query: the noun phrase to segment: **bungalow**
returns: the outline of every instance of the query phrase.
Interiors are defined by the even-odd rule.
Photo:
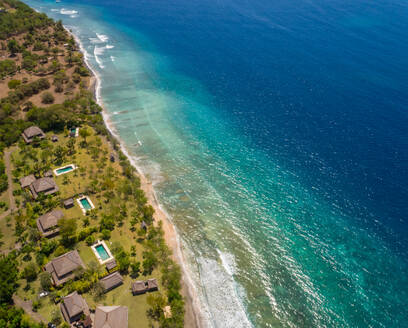
[[[156,279],[150,279],[146,281],[137,281],[132,283],[131,286],[132,294],[135,295],[143,294],[146,292],[150,292],[157,291],[158,289],[158,284]]]
[[[39,217],[36,222],[37,222],[37,227],[41,234],[45,237],[51,237],[57,234],[58,234],[59,230],[57,226],[58,226],[58,222],[63,216],[63,212],[60,210],[54,210],[52,211],[47,213]]]
[[[51,139],[53,143],[54,142],[58,142],[59,139],[57,135],[53,135]]]
[[[117,265],[117,264],[115,259],[110,260],[112,261],[107,262],[105,266],[106,266],[106,270],[109,272],[118,266]]]
[[[23,189],[30,186],[36,179],[34,175],[32,174],[30,175],[29,175],[20,179],[20,184],[22,189]]]
[[[45,177],[38,179],[31,183],[29,187],[34,199],[36,199],[37,198],[39,193],[43,193],[47,195],[53,194],[59,191],[59,189],[55,182],[53,178],[49,177]]]
[[[128,328],[128,308],[124,306],[98,306],[95,312],[94,323],[93,327],[96,328]]]
[[[132,294],[135,295],[144,294],[147,290],[147,286],[146,286],[144,281],[135,281],[137,282],[132,282],[131,286]]]
[[[74,274],[74,270],[81,267],[85,268],[84,264],[81,259],[78,252],[75,250],[64,254],[54,259],[45,265],[45,271],[51,274],[52,280],[54,285],[58,286],[73,278]]]
[[[65,297],[63,297],[60,306],[61,311],[65,321],[71,324],[74,322],[79,321],[82,317],[86,317],[89,313],[89,308],[84,298],[75,291]]]
[[[32,126],[28,128],[23,131],[22,136],[25,142],[28,144],[32,143],[36,137],[40,139],[44,139],[46,135],[45,134],[39,127],[35,126]]]
[[[99,280],[103,288],[105,293],[123,284],[123,278],[118,271],[115,272]]]
[[[63,204],[66,209],[69,208],[73,207],[74,206],[74,202],[73,198],[70,198],[65,200],[64,199]]]

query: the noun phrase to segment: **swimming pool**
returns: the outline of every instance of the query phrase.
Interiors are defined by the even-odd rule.
[[[100,241],[98,240],[95,244],[91,246],[91,248],[98,260],[100,264],[104,264],[112,260],[114,258],[113,257],[108,247],[105,242],[104,240]]]
[[[70,164],[63,167],[58,168],[54,170],[54,174],[57,176],[67,173],[76,169],[76,166],[74,164]]]
[[[83,214],[86,214],[86,212],[95,208],[94,204],[92,202],[88,196],[83,196],[79,198],[78,197],[77,201],[79,205],[83,212]]]
[[[99,256],[102,261],[104,261],[110,258],[110,257],[104,246],[101,244],[100,244],[96,246],[95,249]]]
[[[80,201],[80,202],[85,210],[89,210],[93,208],[92,207],[90,203],[87,198],[82,198]]]

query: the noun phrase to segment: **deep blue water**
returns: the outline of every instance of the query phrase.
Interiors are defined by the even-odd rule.
[[[408,87],[408,3],[403,1],[260,1],[161,0],[149,1],[65,1],[61,4],[30,0],[31,4],[69,25],[80,39],[102,81],[101,97],[112,122],[128,151],[145,173],[152,177],[160,200],[178,228],[186,254],[189,269],[205,313],[206,323],[214,327],[402,327],[407,326],[408,268]],[[61,7],[79,12],[73,15],[57,12]],[[116,47],[108,50],[95,49],[106,42]],[[107,35],[110,41],[98,41],[96,33]]]

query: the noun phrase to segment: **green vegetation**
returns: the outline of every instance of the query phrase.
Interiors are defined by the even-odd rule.
[[[140,181],[133,167],[119,149],[117,141],[109,135],[100,114],[101,110],[89,89],[90,74],[84,64],[73,39],[64,29],[61,22],[55,22],[16,0],[0,0],[0,7],[6,8],[6,12],[0,13],[0,55],[8,58],[0,62],[0,86],[5,92],[0,100],[0,154],[6,149],[12,148],[12,188],[18,210],[8,217],[0,221],[0,250],[4,254],[0,259],[0,327],[42,327],[31,322],[25,314],[11,305],[11,298],[13,294],[23,299],[32,301],[33,309],[48,321],[64,327],[58,305],[62,297],[75,290],[82,294],[92,309],[98,304],[127,306],[129,310],[129,328],[137,323],[138,327],[182,327],[184,318],[184,301],[180,292],[180,269],[171,258],[171,252],[165,242],[161,222],[154,221],[154,212],[140,187]],[[28,191],[20,188],[18,183],[19,179],[30,174],[40,177],[47,171],[68,163],[75,163],[79,169],[55,178],[60,191],[53,195],[40,195],[35,201]],[[74,249],[78,251],[87,268],[75,271],[74,279],[57,288],[51,285],[50,275],[42,270],[43,266],[56,257]],[[104,295],[98,280],[109,273],[98,262],[90,247],[98,239],[105,239],[117,262],[117,268],[124,277],[124,284]],[[64,218],[58,222],[59,235],[51,239],[44,238],[37,230],[36,218],[54,209],[63,210]],[[159,283],[159,291],[148,295],[132,296],[129,289],[131,282],[135,279],[146,279],[155,277]],[[61,208],[62,200],[81,195],[88,195],[96,207],[84,215],[77,204],[69,209]],[[21,138],[22,131],[32,125],[38,126],[48,135],[45,140],[35,139],[32,144],[26,145]],[[4,164],[0,159],[0,208],[6,207],[2,192],[8,188]],[[79,127],[79,138],[69,138],[70,127]],[[172,318],[164,318],[163,306],[171,305]],[[111,152],[116,152],[119,160],[113,163],[108,159]],[[38,296],[41,291],[47,291],[51,294],[43,299]],[[59,141],[52,143],[50,137],[55,134]],[[142,222],[146,222],[146,230],[140,226]]]

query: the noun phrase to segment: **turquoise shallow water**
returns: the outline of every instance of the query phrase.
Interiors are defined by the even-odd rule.
[[[186,259],[186,268],[196,288],[206,325],[213,327],[406,327],[407,271],[407,155],[406,74],[404,38],[407,24],[398,13],[403,12],[404,4],[392,2],[375,6],[361,1],[327,3],[304,1],[287,2],[203,1],[131,1],[118,4],[112,1],[61,2],[31,0],[26,2],[64,22],[80,40],[88,61],[101,81],[98,95],[106,110],[107,120],[138,167],[153,181],[159,200],[177,227]]]

